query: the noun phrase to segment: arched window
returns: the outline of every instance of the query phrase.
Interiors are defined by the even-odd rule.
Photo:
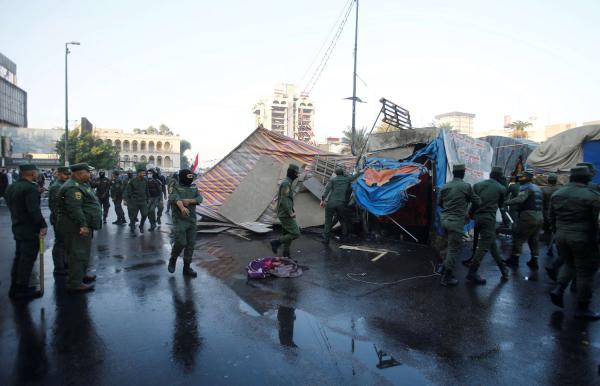
[[[110,139],[106,139],[105,142],[108,146],[112,146],[112,140]]]
[[[127,162],[129,162],[130,158],[129,155],[125,155],[124,157],[124,161]]]
[[[165,142],[164,145],[164,151],[168,151],[167,152],[171,150],[171,146],[169,142]]]
[[[141,141],[140,146],[140,151],[146,151],[146,141]]]
[[[275,101],[274,99],[273,104],[279,104],[279,103],[276,99]]]
[[[157,152],[161,152],[162,150],[162,142],[160,141],[159,140],[156,144],[156,150]]]
[[[138,162],[138,157],[139,156],[135,155],[133,157],[133,162]]]
[[[153,141],[150,141],[148,144],[148,151],[150,152],[154,152],[155,150],[155,145]]]
[[[115,140],[114,145],[116,149],[120,151],[122,150],[121,145],[121,141],[119,140]]]
[[[158,156],[157,159],[157,166],[161,167],[163,166],[162,163],[162,156]]]
[[[132,143],[132,150],[133,152],[137,152],[138,150],[138,144],[137,140],[134,140]]]
[[[149,156],[148,161],[149,163],[153,164],[155,163],[155,159],[154,156]]]
[[[166,156],[164,160],[164,167],[169,168],[170,168],[174,165],[172,165],[172,161],[170,157],[168,156]]]
[[[142,162],[146,162],[147,160],[146,156],[144,155],[143,154],[140,158],[141,163]]]
[[[127,140],[126,139],[123,143],[123,151],[128,152],[130,151],[130,142]]]

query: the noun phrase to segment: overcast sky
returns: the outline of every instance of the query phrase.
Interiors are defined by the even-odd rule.
[[[254,129],[252,107],[259,98],[270,93],[277,82],[299,83],[313,62],[348,0],[290,0],[94,1],[3,1],[0,28],[0,51],[17,63],[19,86],[28,91],[28,115],[30,128],[64,127],[64,42],[74,40],[82,42],[70,54],[70,118],[87,117],[98,127],[130,129],[164,123],[190,141],[203,162],[222,157]],[[358,95],[368,103],[358,107],[358,126],[371,126],[379,107],[378,98],[385,97],[410,110],[415,125],[428,125],[436,114],[457,110],[476,114],[475,130],[500,129],[504,114],[523,119],[536,116],[539,123],[600,119],[600,0],[512,0],[496,1],[470,0],[361,0],[359,27]],[[316,137],[340,136],[351,120],[351,103],[342,99],[352,94],[352,53],[354,20],[352,16],[324,73],[312,93],[316,109]]]

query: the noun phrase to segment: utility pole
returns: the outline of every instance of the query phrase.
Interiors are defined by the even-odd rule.
[[[356,21],[355,30],[354,53],[354,59],[353,82],[352,110],[352,133],[351,154],[356,155],[354,144],[354,140],[356,137],[356,104],[357,100],[356,91],[357,67],[357,51],[358,29],[359,5],[359,0],[355,0],[356,4]]]
[[[71,45],[80,45],[80,43],[78,42],[73,41],[65,43],[65,143],[64,162],[64,166],[69,166],[68,155],[68,144],[69,140],[68,133],[68,55],[70,52],[68,46]]]

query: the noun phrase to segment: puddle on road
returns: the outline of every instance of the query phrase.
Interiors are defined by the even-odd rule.
[[[165,264],[165,260],[157,260],[150,262],[146,262],[132,265],[132,266],[125,267],[123,270],[125,271],[129,271],[138,270]]]
[[[374,342],[362,339],[358,339],[331,328],[322,323],[313,315],[301,310],[283,306],[268,311],[262,314],[240,299],[239,308],[241,313],[254,317],[265,317],[277,322],[277,331],[274,335],[281,345],[296,350],[305,350],[310,353],[323,353],[322,362],[338,368],[342,373],[349,372],[353,376],[357,375],[365,367],[394,384],[425,385],[430,383],[418,369],[402,364],[400,358],[396,358],[383,347]],[[345,367],[347,363],[350,367]]]

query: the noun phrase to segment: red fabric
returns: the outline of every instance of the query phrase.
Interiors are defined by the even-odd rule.
[[[379,171],[372,169],[367,169],[364,174],[365,181],[368,186],[376,185],[381,186],[389,182],[393,176],[400,174],[409,174],[415,172],[419,168],[415,166],[404,166],[397,169],[384,169]]]
[[[193,163],[191,171],[194,173],[195,173],[198,166],[198,161],[199,163],[198,156],[199,155],[197,152],[195,159],[194,163]]]

